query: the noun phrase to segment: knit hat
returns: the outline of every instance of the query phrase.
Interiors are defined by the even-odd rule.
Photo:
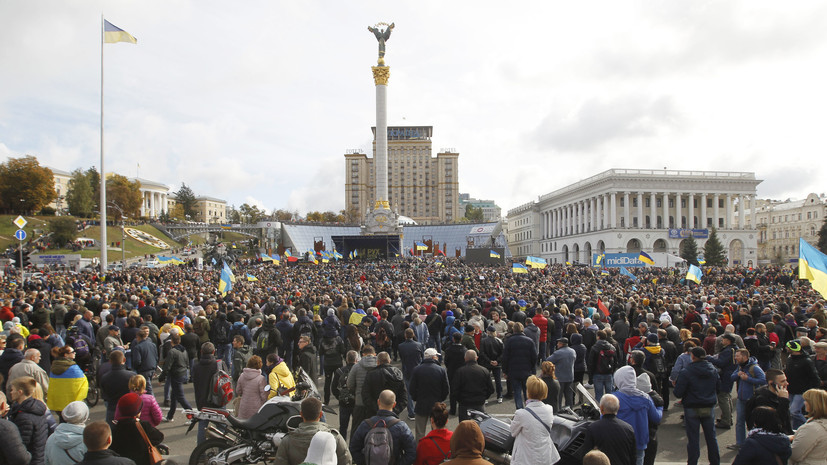
[[[788,342],[787,342],[786,346],[790,351],[797,352],[802,350],[802,348],[801,344],[799,340],[792,340]]]
[[[117,407],[119,414],[119,419],[134,418],[141,412],[143,405],[143,401],[137,393],[132,392],[123,395],[118,402]]]
[[[81,401],[73,401],[64,408],[61,414],[62,417],[65,422],[78,425],[83,424],[89,419],[89,409],[85,402]]]
[[[658,336],[655,334],[649,333],[651,334],[647,335],[647,342],[649,343],[658,344]]]

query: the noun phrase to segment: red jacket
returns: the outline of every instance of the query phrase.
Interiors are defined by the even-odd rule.
[[[416,459],[413,465],[437,465],[447,460],[446,455],[450,458],[451,449],[449,444],[453,433],[450,429],[442,429],[431,430],[428,434],[419,441],[416,452]]]
[[[538,312],[532,319],[534,323],[540,330],[539,342],[546,342],[547,340],[548,319]]]

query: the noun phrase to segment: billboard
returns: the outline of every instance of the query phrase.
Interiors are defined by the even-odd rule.
[[[709,236],[709,229],[669,229],[668,233],[668,237],[672,239],[681,239],[689,237],[693,237],[697,239],[707,239]]]
[[[592,266],[611,267],[643,267],[646,265],[638,259],[639,254],[633,253],[606,253],[598,266],[596,263],[597,257],[601,254],[592,254]]]

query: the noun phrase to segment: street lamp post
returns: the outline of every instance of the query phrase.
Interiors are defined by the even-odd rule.
[[[122,271],[126,270],[125,259],[125,221],[126,217],[123,211],[117,204],[113,203],[109,203],[109,206],[114,208],[118,210],[121,216],[122,222],[122,240],[121,244],[122,254]]]

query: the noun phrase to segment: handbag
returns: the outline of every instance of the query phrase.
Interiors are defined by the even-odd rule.
[[[142,437],[148,449],[149,460],[151,464],[157,464],[163,460],[162,456],[156,447],[152,445],[143,428],[139,420],[136,420],[136,427],[138,431]]]

